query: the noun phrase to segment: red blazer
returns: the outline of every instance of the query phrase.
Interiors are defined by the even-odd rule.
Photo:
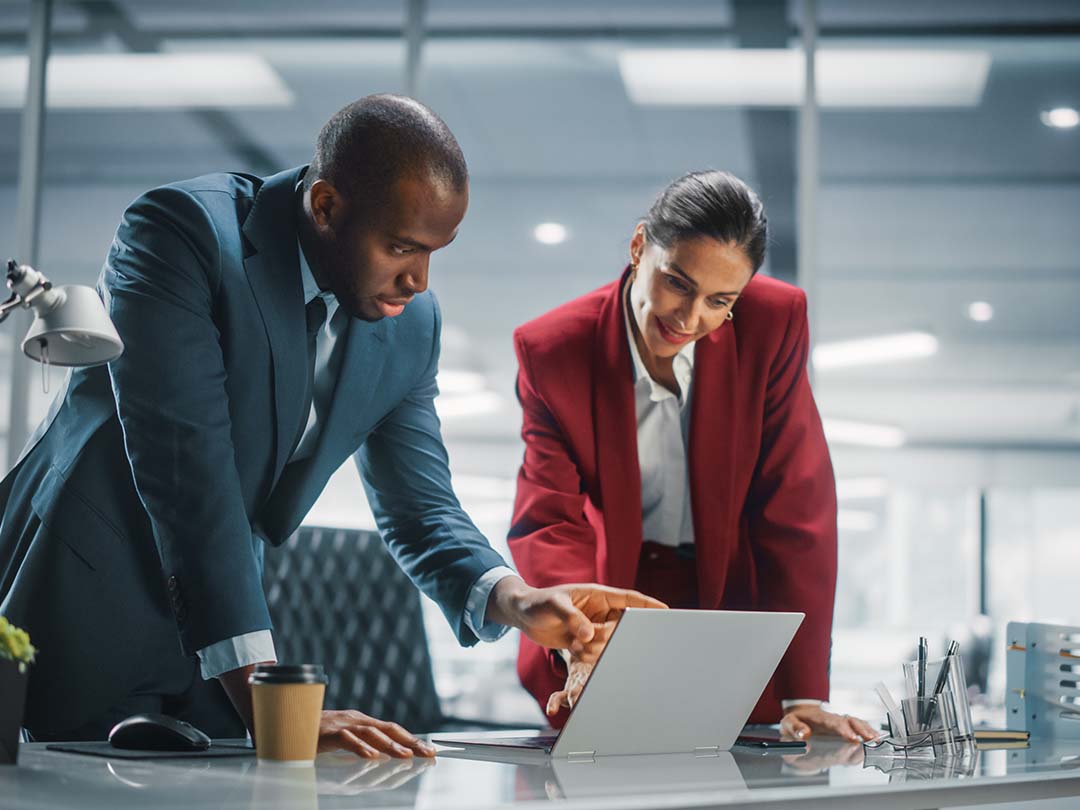
[[[828,698],[831,631],[836,575],[836,496],[832,466],[805,368],[809,344],[805,294],[796,287],[759,275],[750,282],[735,306],[735,319],[696,343],[688,455],[700,603],[706,609],[751,609],[805,612],[805,619],[749,721],[778,722],[783,698]],[[533,586],[595,581],[622,588],[634,587],[642,539],[642,508],[632,364],[620,295],[621,279],[568,303],[518,328],[513,335],[519,364],[517,391],[523,410],[524,461],[520,469],[509,546],[522,577]],[[544,649],[522,637],[518,660],[520,681],[544,708],[550,693],[562,687],[565,674]],[[552,725],[565,723],[565,711]]]

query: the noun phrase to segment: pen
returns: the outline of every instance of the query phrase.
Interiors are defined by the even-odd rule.
[[[936,709],[938,698],[945,686],[949,672],[951,660],[956,654],[959,648],[959,644],[955,640],[950,643],[937,678],[930,702],[927,707],[927,711],[925,721],[925,725],[928,729],[932,722],[934,713]]]
[[[925,697],[925,687],[926,665],[928,645],[926,637],[919,637],[918,654],[917,681],[917,698],[921,700]]]

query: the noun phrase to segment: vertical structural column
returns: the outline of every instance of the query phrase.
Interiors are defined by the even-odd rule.
[[[41,172],[45,122],[46,74],[49,46],[52,0],[31,0],[30,9],[31,15],[27,49],[29,58],[28,81],[22,121],[18,186],[16,235],[16,258],[19,262],[36,265],[38,261],[38,250],[41,201]],[[7,469],[13,467],[27,438],[28,406],[31,369],[21,352],[21,343],[32,317],[28,311],[18,311],[12,315],[10,399],[7,449]]]
[[[989,570],[988,565],[989,543],[988,510],[988,497],[986,489],[980,489],[978,494],[979,500],[978,506],[979,510],[978,519],[979,547],[979,611],[981,615],[988,616],[990,612],[989,607]]]
[[[817,200],[819,188],[819,112],[816,90],[816,64],[817,30],[816,0],[803,0],[803,17],[801,26],[805,76],[803,99],[799,117],[798,162],[798,189],[797,226],[798,256],[796,282],[807,294],[811,350],[818,325],[816,318],[817,304],[816,288],[817,264],[816,240],[817,232]],[[814,383],[814,370],[811,351],[808,368],[811,383]]]
[[[408,0],[405,30],[406,50],[405,80],[406,94],[414,98],[418,98],[418,88],[419,72],[425,35],[426,0]]]

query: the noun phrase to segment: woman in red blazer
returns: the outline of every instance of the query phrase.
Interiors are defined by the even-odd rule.
[[[807,376],[808,331],[805,293],[790,285],[755,274],[764,258],[768,225],[755,192],[729,173],[700,171],[680,178],[661,194],[630,240],[630,263],[619,279],[518,328],[514,336],[519,368],[517,391],[523,410],[524,461],[519,473],[509,544],[521,575],[535,587],[589,580],[639,590],[677,607],[801,611],[807,615],[749,721],[782,724],[782,730],[800,738],[819,730],[854,740],[876,736],[863,721],[825,711],[820,702],[828,698],[830,640],[836,576],[836,495],[831,462]],[[522,638],[517,666],[522,682],[559,727],[591,668],[591,661],[549,651]]]

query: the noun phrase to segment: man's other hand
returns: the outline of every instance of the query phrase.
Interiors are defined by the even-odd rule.
[[[328,710],[322,712],[320,723],[318,751],[346,750],[367,758],[378,758],[383,755],[396,758],[408,758],[414,756],[433,757],[437,754],[434,746],[417,738],[396,723],[379,720],[355,710]]]

